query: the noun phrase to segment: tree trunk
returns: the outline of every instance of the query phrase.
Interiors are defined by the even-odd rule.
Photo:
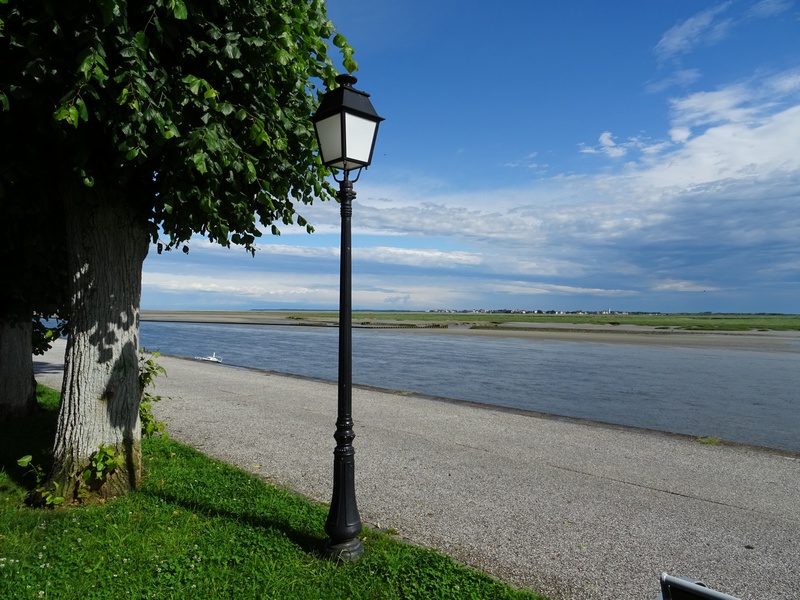
[[[54,450],[54,467],[50,482],[60,484],[60,496],[74,497],[82,484],[82,474],[101,445],[112,447],[124,463],[101,481],[93,480],[93,491],[104,497],[121,495],[136,487],[141,476],[141,464],[139,407],[141,398],[139,379],[139,314],[142,264],[148,249],[148,236],[129,207],[122,201],[98,196],[97,191],[79,187],[65,192],[67,247],[70,277],[69,287],[71,306],[69,334],[65,359],[65,373]]]
[[[32,349],[32,330],[31,319],[21,322],[14,322],[0,319],[0,422],[26,417],[36,410],[36,387],[33,372]]]

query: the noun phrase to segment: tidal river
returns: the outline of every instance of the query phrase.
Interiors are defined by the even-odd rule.
[[[417,331],[354,329],[353,334],[353,383],[570,417],[697,436],[713,436],[728,441],[800,452],[800,353],[726,346],[684,347],[617,342],[567,341],[531,338],[436,334]],[[335,381],[337,377],[338,328],[322,327],[149,322],[141,322],[141,346],[167,354],[189,357],[217,354],[228,365],[262,369]],[[208,369],[225,367],[209,362]]]

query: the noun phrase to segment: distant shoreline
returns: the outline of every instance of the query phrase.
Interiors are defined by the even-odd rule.
[[[510,322],[495,326],[478,321],[470,322],[468,313],[457,324],[442,318],[441,323],[426,321],[399,321],[381,317],[379,312],[374,319],[354,323],[354,328],[383,329],[390,331],[431,334],[521,337],[564,341],[661,345],[693,347],[733,347],[752,350],[800,353],[800,331],[732,331],[691,331],[635,325],[617,325],[575,324],[559,322],[542,322],[536,323]],[[141,310],[140,321],[159,322],[288,326],[338,326],[336,319],[302,317],[302,311],[209,311]]]

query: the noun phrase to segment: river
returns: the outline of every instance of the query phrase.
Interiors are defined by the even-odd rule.
[[[353,329],[353,383],[557,415],[697,436],[713,436],[728,441],[800,452],[800,354],[733,347],[686,347],[509,337],[437,334],[405,330]],[[256,368],[335,381],[337,377],[338,329],[334,327],[283,326],[158,322],[141,322],[141,346],[167,354],[190,357],[206,356],[214,352],[228,365]],[[209,369],[222,367],[209,362]]]

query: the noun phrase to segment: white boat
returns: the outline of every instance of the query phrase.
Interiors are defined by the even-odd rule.
[[[221,363],[223,358],[216,356],[215,351],[211,356],[201,357],[195,357],[195,359],[205,361]]]

